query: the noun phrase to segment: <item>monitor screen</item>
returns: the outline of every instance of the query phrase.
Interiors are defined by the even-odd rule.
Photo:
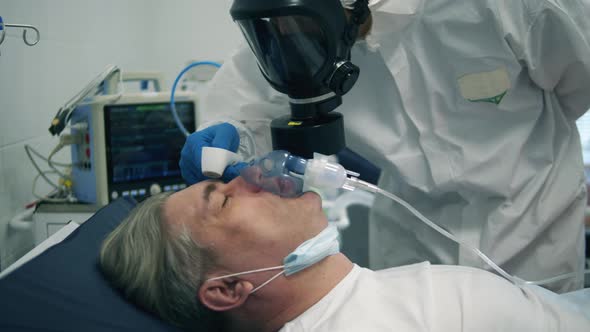
[[[159,103],[155,104],[117,105],[105,106],[105,124],[107,164],[109,183],[116,184],[145,181],[161,178],[180,177],[179,161],[180,153],[186,138],[177,126],[171,113],[169,103]],[[195,129],[195,111],[193,102],[176,102],[176,109],[179,117],[187,130],[192,133]]]

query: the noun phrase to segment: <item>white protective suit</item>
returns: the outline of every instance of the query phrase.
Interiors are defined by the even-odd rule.
[[[373,29],[367,41],[358,42],[352,50],[352,61],[361,68],[361,77],[336,111],[344,114],[346,145],[382,169],[379,186],[402,197],[432,220],[480,249],[510,273],[526,280],[538,280],[576,271],[577,277],[552,285],[551,290],[562,291],[577,289],[582,285],[586,191],[580,140],[575,122],[590,106],[590,0],[384,0],[372,7]],[[288,97],[273,90],[260,73],[253,54],[245,43],[224,65],[213,80],[200,120],[207,122],[230,119],[242,129],[254,133],[258,156],[270,151],[270,120],[289,112]],[[468,265],[487,268],[479,259],[423,224],[407,211],[385,198],[377,198],[370,220],[370,268],[379,269],[427,260],[436,263]]]
[[[407,331],[452,332],[469,331],[535,332],[552,331],[585,332],[590,331],[590,294],[584,290],[577,291],[578,302],[570,301],[567,295],[559,295],[538,286],[517,287],[504,279],[482,270],[458,266],[431,265],[428,262],[384,270],[377,272],[355,266],[351,272],[323,298],[298,317],[285,325],[279,332],[336,331],[342,332],[351,331]]]

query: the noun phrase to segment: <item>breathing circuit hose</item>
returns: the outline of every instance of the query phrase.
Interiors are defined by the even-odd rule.
[[[190,134],[183,124],[178,115],[175,105],[175,92],[178,84],[185,73],[191,69],[198,66],[206,65],[213,66],[220,69],[221,65],[220,63],[209,61],[200,61],[198,62],[194,62],[190,64],[181,71],[176,78],[173,84],[171,91],[170,104],[170,108],[171,112],[179,130],[183,133],[185,137],[188,137]]]

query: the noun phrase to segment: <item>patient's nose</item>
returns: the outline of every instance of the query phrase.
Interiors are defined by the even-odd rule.
[[[239,176],[226,184],[225,190],[232,193],[257,193],[261,191],[261,189],[257,186],[251,184],[247,182],[240,176]]]

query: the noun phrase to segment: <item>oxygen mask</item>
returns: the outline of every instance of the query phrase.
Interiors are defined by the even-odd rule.
[[[240,175],[249,183],[269,192],[273,193],[282,197],[296,197],[307,191],[313,190],[334,189],[342,188],[352,190],[357,186],[351,185],[355,182],[361,181],[356,179],[359,174],[345,170],[340,164],[330,162],[326,156],[318,154],[312,159],[306,159],[293,155],[286,151],[280,150],[276,150],[258,159],[252,161],[249,166],[241,170]]]

